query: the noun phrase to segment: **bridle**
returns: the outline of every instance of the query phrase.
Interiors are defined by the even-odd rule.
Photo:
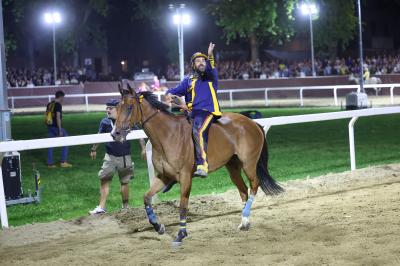
[[[137,102],[136,106],[140,114],[139,124],[143,127],[148,122],[159,113],[160,113],[160,109],[156,109],[156,111],[148,117],[147,118],[143,120],[143,111],[141,105],[142,102],[144,97],[143,95],[137,96],[139,95],[134,95],[136,96],[126,96],[124,97],[129,99],[128,105],[129,103],[129,107],[128,108],[130,111],[129,116],[130,114],[129,128],[126,130],[129,131],[133,128],[134,122],[134,117],[132,112],[135,105],[135,101]]]

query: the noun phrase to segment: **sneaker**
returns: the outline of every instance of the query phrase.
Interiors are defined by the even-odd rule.
[[[53,164],[49,164],[46,166],[50,169],[58,168],[57,167],[57,166]]]
[[[96,207],[96,208],[90,211],[89,212],[90,215],[102,214],[107,213],[105,212],[107,211],[99,206]]]
[[[207,173],[204,169],[198,168],[194,173],[194,177],[198,177],[205,178],[207,177]]]
[[[66,162],[62,162],[61,164],[60,162],[60,167],[63,168],[68,168],[72,167],[72,165]]]

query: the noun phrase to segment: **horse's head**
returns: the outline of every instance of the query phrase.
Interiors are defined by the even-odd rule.
[[[119,90],[121,94],[121,100],[117,107],[117,116],[116,120],[115,125],[111,133],[113,139],[120,142],[125,142],[127,134],[131,131],[134,124],[139,123],[141,118],[140,113],[141,110],[139,105],[140,103],[139,97],[136,93],[130,86],[127,81],[125,86],[118,84]]]

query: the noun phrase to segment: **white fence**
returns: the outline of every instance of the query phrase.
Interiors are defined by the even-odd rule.
[[[400,107],[386,107],[382,108],[374,108],[361,110],[323,113],[304,115],[288,116],[259,119],[254,120],[265,128],[266,134],[271,126],[291,124],[333,120],[351,118],[349,125],[349,140],[350,154],[351,170],[356,169],[354,131],[354,124],[359,117],[392,114],[400,113]],[[53,147],[80,145],[109,142],[113,141],[110,134],[105,133],[103,134],[96,134],[46,139],[25,140],[2,142],[0,144],[0,153],[15,151],[20,151],[36,149],[41,149]],[[8,227],[8,222],[3,184],[3,178],[1,168],[0,169],[0,214],[2,227]],[[130,133],[127,137],[128,140],[146,138],[144,131],[138,130]],[[149,173],[150,183],[152,179],[154,171],[151,160],[147,160]],[[151,151],[151,144],[149,143],[148,147]],[[151,154],[147,154],[148,158],[151,158]]]
[[[331,90],[333,93],[333,102],[335,106],[339,106],[338,99],[338,90],[351,89],[355,90],[360,91],[360,85],[333,85],[331,86],[315,86],[293,87],[262,88],[234,89],[222,89],[216,92],[219,94],[229,94],[229,106],[234,108],[234,94],[238,93],[257,92],[264,92],[264,98],[265,106],[269,106],[269,100],[270,100],[268,96],[269,92],[278,91],[299,91],[299,105],[304,107],[304,91],[313,90]],[[66,97],[69,98],[85,98],[85,108],[88,113],[89,109],[89,98],[96,97],[118,97],[120,94],[116,92],[114,93],[101,93],[79,94],[67,94]],[[390,90],[390,104],[394,105],[394,89],[400,88],[400,84],[396,83],[391,84],[384,84],[368,85],[364,85],[364,88],[372,88],[376,90],[386,88]],[[34,96],[11,96],[7,98],[11,101],[11,107],[13,111],[15,108],[15,101],[19,100],[38,99],[48,99],[49,102],[55,95],[36,95]],[[161,100],[161,96],[165,92],[155,92],[158,96],[159,100]]]
[[[319,86],[287,87],[265,88],[234,89],[222,90],[217,91],[220,94],[228,93],[229,97],[230,107],[234,107],[234,100],[233,93],[258,92],[264,92],[265,107],[269,105],[269,100],[268,93],[274,91],[299,91],[299,105],[304,107],[304,91],[311,90],[329,90],[333,91],[333,102],[335,106],[339,106],[337,94],[338,90],[344,90],[353,89],[359,92],[360,90],[360,85],[334,85],[330,86]],[[388,84],[364,85],[364,88],[371,88],[376,90],[384,88],[388,88],[390,91],[390,104],[394,104],[394,89],[400,88],[400,84],[396,83]]]

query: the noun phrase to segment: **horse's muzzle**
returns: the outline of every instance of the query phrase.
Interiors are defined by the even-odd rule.
[[[126,137],[129,132],[129,130],[116,130],[114,127],[111,133],[110,133],[113,139],[114,140],[119,142],[122,143],[125,141],[126,141]]]

